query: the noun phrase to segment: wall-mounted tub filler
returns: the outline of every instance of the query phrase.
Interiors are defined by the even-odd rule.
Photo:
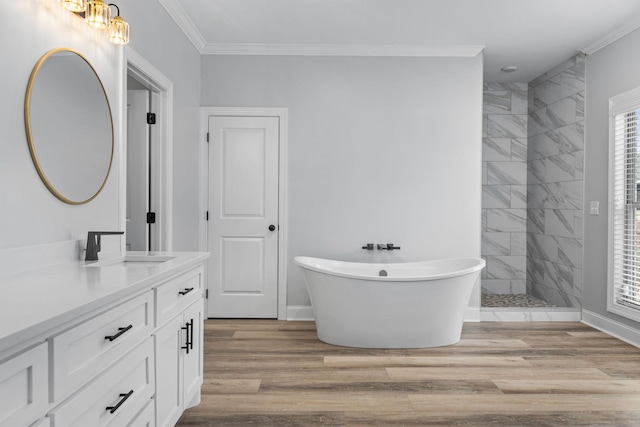
[[[98,253],[101,249],[101,235],[120,235],[124,234],[124,231],[89,231],[88,233],[86,251],[85,261],[98,261]]]
[[[398,246],[394,246],[394,244],[392,243],[388,243],[386,244],[377,244],[377,249],[380,250],[387,250],[391,251],[393,250],[397,250],[402,249]]]
[[[374,249],[374,244],[372,243],[368,243],[364,246],[361,248],[369,251],[373,251]]]

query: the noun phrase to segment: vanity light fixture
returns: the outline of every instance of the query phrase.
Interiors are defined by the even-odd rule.
[[[69,10],[81,16],[84,15],[84,18],[88,25],[100,29],[106,29],[109,41],[115,44],[123,45],[128,44],[130,31],[128,23],[121,18],[118,5],[111,3],[107,4],[102,0],[59,0],[59,4]],[[112,19],[110,6],[116,7],[117,15]]]
[[[110,41],[115,44],[119,44],[124,45],[129,42],[129,24],[120,17],[119,7],[114,4],[109,4],[109,6],[114,6],[117,10],[117,16],[110,20],[110,25],[107,32],[107,36]]]
[[[80,13],[85,11],[86,7],[85,0],[59,0],[60,5],[65,8],[73,12]]]

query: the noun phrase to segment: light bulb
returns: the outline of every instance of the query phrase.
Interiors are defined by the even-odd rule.
[[[109,6],[101,0],[93,0],[88,3],[86,8],[85,19],[88,24],[96,28],[103,29],[108,29],[111,18],[111,12]]]
[[[125,21],[119,16],[115,16],[111,21],[107,34],[108,39],[113,43],[117,44],[126,45],[129,41],[129,24]]]
[[[86,0],[59,0],[59,4],[63,7],[73,12],[79,13],[80,12],[84,12],[86,8],[85,1]]]

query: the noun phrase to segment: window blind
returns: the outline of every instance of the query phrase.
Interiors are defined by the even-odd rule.
[[[640,320],[640,238],[639,234],[640,230],[640,150],[638,134],[638,126],[640,122],[640,110],[636,109],[612,115],[612,132],[613,146],[611,163],[612,183],[612,193],[611,226],[612,242],[610,249],[612,256],[612,277],[610,281],[609,291],[608,310],[635,320]]]

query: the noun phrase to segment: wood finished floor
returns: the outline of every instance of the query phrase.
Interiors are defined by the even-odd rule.
[[[465,323],[461,342],[453,346],[429,349],[401,350],[376,350],[336,347],[317,340],[314,322],[291,322],[267,320],[209,320],[205,322],[204,381],[201,404],[185,412],[177,426],[311,426],[318,425],[363,426],[387,425],[432,426],[640,426],[640,349],[579,323]]]

